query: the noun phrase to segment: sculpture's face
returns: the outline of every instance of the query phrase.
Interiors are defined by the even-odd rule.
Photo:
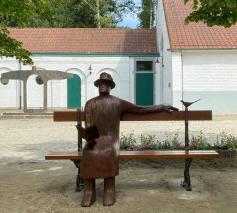
[[[109,94],[111,90],[111,86],[108,84],[101,82],[98,87],[99,89],[99,93],[102,94]]]

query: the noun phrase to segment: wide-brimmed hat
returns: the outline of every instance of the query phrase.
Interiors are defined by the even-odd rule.
[[[100,74],[100,78],[95,81],[94,84],[97,88],[98,87],[100,83],[105,83],[110,85],[112,90],[115,86],[116,85],[114,81],[113,80],[113,79],[110,74],[109,74],[105,72],[104,72]]]

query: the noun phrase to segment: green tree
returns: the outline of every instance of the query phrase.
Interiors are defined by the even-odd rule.
[[[21,60],[25,64],[33,64],[31,57],[30,59],[31,54],[30,52],[22,48],[22,43],[14,39],[9,36],[9,32],[7,28],[7,25],[25,26],[34,13],[37,12],[42,15],[46,17],[49,13],[48,7],[47,6],[48,0],[20,0],[22,1],[14,0],[1,0],[0,3],[0,57],[16,57],[16,59]]]
[[[199,22],[199,21],[203,22],[209,26],[214,26],[214,25],[227,27],[231,27],[231,26],[236,24],[237,20],[237,0],[184,0],[185,4],[188,2],[192,2],[192,7],[193,11],[190,14],[185,20],[186,23],[193,22]]]
[[[94,17],[95,16],[93,12],[90,8],[86,3],[83,3],[83,0],[49,0],[48,5],[48,6],[51,10],[51,12],[52,16],[48,17],[48,19],[43,17],[37,14],[33,15],[27,24],[28,27],[57,27],[61,28],[72,27],[70,28],[79,27],[96,27]]]
[[[25,64],[31,64],[33,63],[31,57],[30,59],[31,54],[30,52],[22,48],[22,43],[14,39],[9,36],[9,32],[5,26],[1,24],[0,29],[0,56],[1,58],[5,56],[6,57],[17,57],[15,58],[21,61]]]
[[[10,37],[7,27],[98,27],[98,20],[101,27],[115,27],[118,22],[122,20],[122,16],[134,9],[134,4],[133,0],[60,0],[0,0],[0,57],[16,57],[16,59],[20,60],[25,64],[32,64],[31,53],[28,51],[22,48],[22,43]],[[99,3],[99,8],[97,3],[97,2]]]
[[[155,18],[156,0],[142,0],[142,4],[140,14],[139,12],[138,17],[140,21],[139,27],[142,28],[150,28],[154,27]]]
[[[83,27],[81,28],[88,27],[116,27],[117,23],[121,21],[123,16],[127,13],[133,11],[134,7],[134,3],[133,0],[48,0],[48,6],[51,10],[52,15],[49,19],[42,17],[42,15],[38,13],[34,13],[31,17],[27,24],[28,27]]]

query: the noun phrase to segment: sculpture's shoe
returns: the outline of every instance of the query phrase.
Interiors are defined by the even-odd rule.
[[[104,197],[103,204],[105,206],[112,206],[115,202],[115,191],[107,190],[109,191],[105,191],[104,193]]]
[[[84,191],[84,194],[81,202],[81,206],[84,207],[88,207],[92,205],[95,201],[96,200],[95,193],[95,192],[88,191]]]
[[[84,179],[84,188],[83,197],[81,202],[81,206],[84,207],[88,207],[90,206],[95,202],[96,198],[95,183],[95,179]]]
[[[110,178],[105,178],[104,181],[104,198],[103,205],[106,206],[110,206],[114,204],[115,202],[115,177],[108,177]]]

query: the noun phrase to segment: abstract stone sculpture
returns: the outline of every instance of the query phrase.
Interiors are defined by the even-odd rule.
[[[47,110],[47,97],[48,97],[47,93],[47,89],[48,81],[51,80],[61,80],[74,77],[72,73],[68,73],[55,70],[40,70],[38,69],[34,66],[32,66],[32,70],[17,70],[4,73],[1,76],[1,83],[5,84],[4,83],[10,80],[19,80],[23,81],[23,100],[24,106],[23,104],[24,109],[24,113],[31,112],[27,107],[27,82],[28,78],[32,75],[37,75],[37,80],[41,81],[40,85],[41,84],[43,84],[43,111],[46,112]]]
[[[81,162],[81,176],[84,180],[85,185],[81,206],[88,207],[94,203],[96,199],[95,183],[95,179],[104,179],[104,200],[103,202],[104,206],[109,206],[114,204],[115,200],[115,178],[119,173],[119,133],[120,119],[123,113],[127,112],[134,113],[147,113],[167,111],[175,111],[179,110],[171,106],[161,105],[157,105],[149,107],[144,107],[138,106],[126,101],[110,95],[110,90],[114,88],[115,84],[111,76],[106,73],[102,73],[99,79],[94,82],[94,85],[99,88],[99,96],[89,100],[85,106],[85,128],[96,127],[99,133],[99,137],[87,141],[83,151]]]

